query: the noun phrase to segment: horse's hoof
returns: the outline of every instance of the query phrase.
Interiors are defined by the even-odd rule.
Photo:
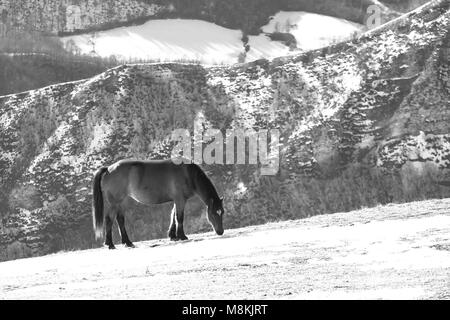
[[[170,241],[178,241],[179,239],[175,237],[170,237]]]
[[[108,247],[110,250],[115,249],[117,248],[113,245],[108,245]]]
[[[135,248],[135,245],[134,244],[130,242],[131,243],[126,243],[125,246],[129,248]]]
[[[172,239],[176,239],[176,233],[174,232],[169,232],[167,236],[172,240]]]
[[[188,237],[184,235],[182,237],[181,235],[178,239],[183,241],[188,240]]]

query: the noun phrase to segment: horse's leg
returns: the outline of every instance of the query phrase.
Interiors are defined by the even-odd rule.
[[[188,239],[185,234],[183,228],[184,214],[185,200],[181,201],[177,201],[175,205],[176,211],[176,238],[179,240],[186,240]]]
[[[108,213],[105,218],[106,235],[105,246],[106,244],[109,248],[110,249],[115,249],[115,247],[112,240],[112,231],[113,221],[114,221]]]
[[[134,248],[135,247],[133,243],[129,240],[125,227],[125,218],[124,214],[122,210],[119,210],[117,214],[117,221],[119,226],[119,230],[121,235],[122,243],[126,245],[126,247]]]
[[[168,235],[171,241],[175,241],[177,240],[176,233],[176,205],[175,203],[171,213],[171,217],[170,226],[168,231]]]

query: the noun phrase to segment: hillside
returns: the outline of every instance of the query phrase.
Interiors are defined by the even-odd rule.
[[[116,65],[113,61],[91,57],[84,57],[67,54],[54,55],[45,53],[39,54],[4,54],[0,53],[0,95],[16,93],[57,83],[89,78],[107,70]]]
[[[275,33],[271,42],[272,35],[262,34],[260,28],[267,29],[264,25],[278,9],[279,3],[269,0],[258,1],[258,9],[253,13],[256,1],[246,1],[238,5],[224,1],[184,1],[177,3],[169,1],[65,1],[61,2],[47,1],[18,1],[0,0],[0,95],[21,92],[57,83],[85,79],[106,70],[106,66],[113,67],[124,63],[197,61],[208,64],[231,64],[251,61],[261,58],[271,58],[293,53],[292,49],[301,50],[315,48],[346,39],[362,28],[362,24],[350,23],[346,20],[327,16],[307,13],[287,12],[282,15],[284,21],[279,21],[277,14],[274,20],[284,28],[289,25],[295,30],[294,35]],[[328,34],[310,32],[322,29],[325,23],[333,23],[333,28],[326,30]],[[306,44],[303,30],[309,30]],[[295,37],[299,37],[299,46],[296,45]],[[246,36],[250,29],[254,35]],[[249,19],[249,14],[257,19]]]
[[[91,224],[91,178],[97,168],[123,158],[169,158],[172,144],[169,140],[172,130],[179,128],[193,129],[194,123],[223,130],[241,128],[258,130],[276,128],[280,130],[280,169],[276,176],[263,176],[256,165],[202,165],[225,198],[226,228],[237,227],[355,209],[364,206],[450,196],[450,189],[435,184],[436,180],[448,179],[450,164],[450,139],[449,78],[448,59],[450,15],[447,1],[437,1],[420,8],[388,25],[352,41],[299,55],[227,67],[205,67],[193,64],[141,64],[120,66],[87,80],[60,84],[19,94],[0,97],[0,259],[5,260],[49,253],[64,250],[95,247]],[[130,235],[135,240],[164,237],[168,226],[170,205],[149,209],[130,202]],[[201,214],[205,210],[198,200],[190,202],[185,222],[187,233],[209,230],[209,226]]]
[[[262,27],[263,33],[247,36],[248,41],[244,43],[242,30],[228,29],[209,22],[199,20],[179,19],[151,20],[141,25],[117,28],[99,32],[64,37],[60,38],[67,48],[69,44],[85,55],[94,54],[106,58],[113,56],[126,61],[137,59],[151,60],[162,62],[195,61],[205,64],[213,65],[224,64],[233,64],[252,61],[263,58],[269,59],[308,50],[321,48],[334,43],[348,39],[359,34],[365,29],[363,25],[332,17],[302,12],[281,12],[272,19],[268,25]],[[290,36],[291,41],[281,41],[271,40],[276,33]]]
[[[399,16],[401,12],[408,12],[426,0],[360,0],[356,1],[326,0],[315,1],[303,0],[188,0],[131,0],[115,1],[69,0],[63,1],[37,0],[0,0],[0,54],[19,54],[20,58],[0,60],[0,95],[15,93],[61,82],[83,79],[106,70],[105,66],[115,66],[124,63],[172,61],[197,61],[208,64],[246,62],[261,58],[268,58],[295,53],[292,49],[303,50],[316,48],[350,38],[365,24],[369,6],[376,4],[380,10],[381,24]],[[184,24],[170,23],[172,19],[182,19]],[[277,33],[277,29],[291,29],[285,34]],[[261,34],[262,29],[269,30],[275,34]],[[80,48],[76,47],[68,39],[75,39]],[[92,65],[91,55],[96,55],[96,64]],[[84,52],[90,56],[71,55],[78,53]],[[63,36],[64,48],[57,35]],[[97,38],[99,32],[107,38]],[[180,35],[174,39],[173,33]],[[246,37],[250,38],[247,44]]]
[[[120,247],[113,251],[105,248],[61,253],[35,258],[24,259],[0,263],[0,299],[238,299],[450,299],[450,200],[446,199],[387,206],[270,224],[260,226],[229,230],[221,237],[209,233],[192,235],[190,241],[182,243],[171,243],[167,240],[156,240],[137,243],[135,249]]]
[[[138,24],[154,19],[180,18],[185,19],[197,19],[212,22],[220,26],[231,29],[239,29],[246,33],[255,35],[259,33],[259,29],[269,21],[269,17],[280,11],[305,11],[344,19],[363,24],[367,13],[367,8],[371,5],[376,4],[381,8],[382,22],[386,22],[400,15],[400,8],[410,10],[425,2],[422,0],[317,0],[313,1],[305,0],[191,0],[124,0],[119,2],[112,0],[103,1],[95,0],[70,0],[57,2],[50,0],[0,0],[1,23],[8,29],[33,30],[55,35],[63,35],[110,29],[116,27]],[[388,3],[389,7],[384,4]]]

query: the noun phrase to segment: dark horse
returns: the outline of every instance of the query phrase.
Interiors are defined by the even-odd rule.
[[[122,241],[127,247],[133,247],[125,229],[124,203],[128,196],[145,205],[160,204],[172,201],[174,202],[168,234],[171,240],[188,240],[183,230],[184,210],[187,200],[197,194],[207,207],[207,218],[218,235],[222,235],[224,231],[222,222],[223,208],[223,198],[219,198],[216,189],[210,180],[198,165],[191,163],[178,165],[169,160],[151,160],[147,161],[127,160],[121,160],[108,167],[102,167],[95,174],[93,184],[93,221],[96,238],[102,237],[104,219],[106,225],[106,237],[105,244],[111,249],[115,248],[112,239],[112,226],[116,217],[118,223]],[[104,218],[104,199],[109,204],[110,209]]]

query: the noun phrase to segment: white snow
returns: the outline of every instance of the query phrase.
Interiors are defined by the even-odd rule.
[[[450,199],[385,206],[345,213],[312,217],[308,219],[269,224],[226,231],[224,236],[220,237],[211,233],[190,235],[190,242],[172,243],[165,239],[136,243],[137,249],[128,249],[118,246],[118,250],[96,249],[55,254],[42,257],[11,261],[0,263],[0,298],[19,299],[39,298],[44,299],[84,298],[203,299],[275,299],[279,298],[300,299],[342,298],[347,299],[417,299],[448,296],[450,276]]]
[[[61,39],[65,42],[73,40],[80,49],[82,53],[87,54],[91,53],[94,47],[89,41],[95,41],[95,52],[102,57],[107,57],[114,55],[119,58],[132,59],[147,59],[165,61],[190,60],[200,60],[207,64],[237,63],[239,53],[243,51],[243,45],[241,41],[242,32],[238,30],[230,30],[208,22],[197,20],[173,19],[165,20],[151,20],[142,25],[117,28],[93,34],[87,34],[65,37]]]
[[[311,50],[327,46],[336,41],[338,42],[349,39],[352,35],[361,33],[365,28],[363,25],[342,19],[329,16],[299,11],[285,12],[287,11],[280,11],[272,18],[268,25],[264,26],[262,30],[268,33],[279,32],[290,33],[296,38],[298,48],[305,50]]]
[[[109,136],[112,134],[113,130],[112,126],[106,123],[102,123],[98,124],[95,124],[92,130],[92,135],[93,137],[89,145],[87,153],[90,154],[94,153],[106,147],[109,140]]]
[[[269,59],[269,60],[277,57],[284,56],[291,54],[298,53],[298,51],[290,51],[289,48],[282,43],[277,41],[272,41],[265,35],[259,35],[257,36],[249,36],[249,41],[250,49],[246,56],[246,62],[252,61],[263,58]]]
[[[214,65],[221,64],[234,64],[239,61],[238,56],[244,53],[244,45],[242,41],[242,31],[228,29],[206,21],[183,19],[166,19],[164,20],[151,20],[139,26],[122,27],[100,32],[63,37],[61,39],[65,43],[72,40],[83,54],[95,54],[105,58],[113,55],[118,58],[128,60],[139,59],[161,61],[198,61],[204,64]],[[299,49],[305,50],[314,49],[330,44],[333,40],[348,38],[352,33],[361,31],[363,26],[341,19],[303,12],[279,12],[268,25],[263,27],[263,32],[272,32],[276,29],[285,32],[286,21],[290,21],[292,25],[290,31],[297,39]],[[250,51],[246,55],[246,62],[262,58],[270,59],[294,53],[299,51],[291,51],[282,42],[272,41],[264,33],[256,36],[249,36]],[[277,23],[280,27],[276,27]]]

